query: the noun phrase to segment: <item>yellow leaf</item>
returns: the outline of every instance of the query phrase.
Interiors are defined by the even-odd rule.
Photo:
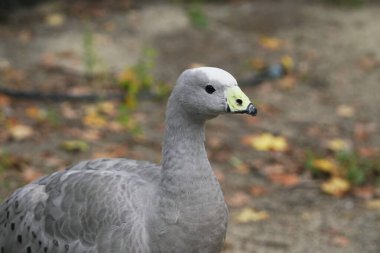
[[[34,132],[32,128],[26,125],[22,125],[20,124],[21,125],[16,125],[11,127],[9,130],[9,132],[12,138],[18,141],[26,139],[30,137],[34,134]]]
[[[259,43],[262,47],[266,49],[275,51],[281,48],[283,44],[283,43],[280,39],[273,37],[267,37],[265,36],[260,38]]]
[[[259,221],[265,220],[269,218],[269,214],[267,212],[263,211],[257,211],[252,208],[244,208],[236,217],[236,221],[240,223],[256,222]]]
[[[370,209],[376,209],[380,210],[380,199],[376,199],[372,200],[366,202],[366,207]]]
[[[112,102],[108,101],[104,101],[106,102],[102,102],[98,104],[98,107],[101,112],[106,114],[109,115],[115,115],[116,111],[115,106]]]
[[[327,146],[328,146],[329,149],[336,152],[341,151],[348,150],[349,146],[348,142],[344,140],[337,138],[329,141]]]
[[[88,126],[91,127],[96,128],[100,128],[104,127],[107,123],[106,119],[102,116],[100,115],[96,112],[94,112],[87,114],[83,119],[83,123]]]
[[[334,177],[332,178],[326,182],[324,182],[321,186],[322,191],[323,191],[328,194],[332,195],[336,197],[340,197],[344,195],[350,188],[350,183],[346,180],[338,177]]]
[[[313,160],[312,165],[314,168],[320,171],[326,172],[334,175],[338,175],[339,173],[339,169],[336,163],[330,160],[323,158],[319,159],[317,159]]]
[[[59,13],[54,13],[47,15],[45,20],[48,25],[53,27],[57,27],[63,25],[65,21],[65,16]]]
[[[27,116],[31,118],[32,119],[39,120],[43,120],[47,118],[47,111],[34,106],[26,108],[26,112]]]
[[[355,112],[354,108],[352,106],[346,105],[341,105],[337,107],[336,110],[337,115],[342,116],[340,117],[350,118],[354,116]]]
[[[251,143],[250,143],[252,147],[259,151],[271,151],[269,150],[283,152],[287,150],[288,146],[287,142],[285,138],[281,136],[275,136],[269,133],[264,133],[262,134],[257,136],[253,136],[251,139]]]
[[[118,79],[120,83],[128,83],[130,85],[137,84],[138,82],[138,78],[134,70],[132,69],[127,69],[119,74]]]
[[[294,62],[292,58],[288,55],[285,55],[281,57],[281,63],[288,73],[293,70],[294,66]]]
[[[263,59],[257,58],[253,58],[251,61],[251,65],[254,69],[258,71],[263,69],[266,65],[265,61]]]

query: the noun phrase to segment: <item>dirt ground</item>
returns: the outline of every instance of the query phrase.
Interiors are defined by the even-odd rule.
[[[305,150],[319,150],[329,139],[338,138],[346,140],[352,145],[361,145],[379,151],[380,135],[380,84],[380,28],[380,5],[365,5],[353,8],[290,1],[232,1],[228,3],[203,4],[202,8],[207,17],[207,27],[195,27],[189,18],[185,6],[165,3],[143,4],[128,10],[105,10],[94,8],[88,20],[72,12],[65,13],[64,21],[44,21],[44,17],[51,13],[60,13],[60,6],[46,4],[33,10],[33,14],[19,13],[7,23],[0,24],[0,70],[13,69],[11,77],[3,77],[1,85],[20,90],[52,92],[80,92],[106,89],[112,86],[105,80],[96,85],[83,78],[86,67],[82,60],[85,24],[91,23],[94,33],[94,50],[97,56],[95,71],[100,73],[104,70],[115,73],[138,63],[147,48],[153,48],[157,54],[154,70],[154,79],[173,83],[181,71],[192,64],[202,64],[226,69],[240,80],[253,74],[252,59],[263,59],[269,63],[276,63],[286,54],[294,63],[294,72],[290,77],[277,80],[268,80],[259,85],[244,85],[243,90],[257,105],[260,114],[254,119],[239,115],[219,117],[208,124],[207,140],[208,154],[222,185],[231,213],[224,253],[248,252],[253,253],[332,253],[380,253],[380,209],[366,207],[366,200],[349,194],[339,198],[329,196],[320,190],[320,180],[313,180],[303,162]],[[75,162],[107,154],[159,162],[165,105],[164,101],[142,98],[132,115],[140,126],[144,139],[116,127],[95,132],[82,126],[81,116],[90,102],[59,102],[11,98],[11,103],[3,103],[3,113],[13,120],[33,127],[33,137],[15,141],[4,132],[0,136],[0,148],[25,162],[14,162],[19,168],[1,175],[0,196],[2,199],[29,179],[21,172],[33,167],[33,173],[48,173]],[[244,144],[243,137],[268,131],[286,138],[293,149],[286,153],[260,152]],[[288,187],[274,182],[268,177],[267,170],[275,170],[274,165],[282,164],[281,170],[299,175],[300,183]],[[46,125],[24,116],[29,107],[37,107],[53,113],[58,120]],[[84,137],[90,146],[85,152],[71,153],[59,148],[63,140]],[[268,217],[256,222],[237,222],[236,217],[246,206],[265,212]],[[369,129],[370,136],[358,144],[354,137],[357,126]],[[279,38],[271,46],[262,42],[262,37]],[[352,112],[341,116],[338,109],[343,107]],[[80,114],[70,119],[70,110]],[[256,194],[252,193],[254,188],[263,190]],[[244,170],[230,159],[244,165]],[[370,199],[380,198],[374,194]]]

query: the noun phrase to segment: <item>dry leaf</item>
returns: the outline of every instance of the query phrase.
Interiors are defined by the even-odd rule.
[[[349,149],[350,146],[348,142],[342,139],[336,138],[329,141],[328,142],[327,147],[331,150],[337,152],[341,151],[345,151]]]
[[[48,15],[47,15],[45,19],[46,24],[53,27],[57,27],[63,25],[65,21],[65,16],[63,14],[57,13],[52,13]]]
[[[294,62],[292,58],[288,55],[285,55],[281,57],[281,62],[282,66],[286,69],[287,73],[291,72],[293,70],[294,66]]]
[[[380,210],[380,199],[373,199],[375,200],[370,200],[366,202],[366,207],[369,209],[373,209]]]
[[[280,39],[273,37],[267,37],[265,36],[260,38],[259,43],[263,48],[274,51],[278,50],[282,47],[283,43]]]
[[[232,156],[229,161],[234,168],[234,171],[240,174],[248,174],[250,171],[249,166],[245,163],[239,158],[235,156]]]
[[[62,143],[61,146],[64,150],[71,152],[84,152],[88,150],[89,149],[89,145],[84,141],[80,140],[67,140]]]
[[[256,211],[255,209],[251,208],[244,208],[237,216],[236,214],[235,220],[240,223],[256,222],[259,221],[265,220],[269,218],[269,214],[267,212],[263,211]]]
[[[100,115],[96,112],[92,113],[90,113],[86,115],[85,116],[83,119],[83,123],[87,126],[94,128],[102,128],[106,126],[107,122],[107,121],[104,117]]]
[[[367,199],[368,200],[373,198],[375,191],[374,187],[368,186],[364,186],[360,187],[355,187],[353,190],[354,195],[358,197],[363,199]]]
[[[11,100],[8,96],[0,94],[0,107],[7,106],[9,106],[11,101]]]
[[[34,133],[33,129],[30,127],[26,125],[24,125],[18,124],[20,125],[15,125],[10,127],[9,132],[11,137],[17,141],[23,140],[31,137]]]
[[[62,114],[64,118],[69,119],[77,119],[78,117],[78,110],[76,110],[68,103],[66,102],[62,104],[60,108]]]
[[[339,175],[340,173],[339,167],[338,166],[335,161],[329,160],[330,159],[320,158],[322,159],[317,159],[313,160],[312,165],[314,169],[328,173],[334,175]]]
[[[215,177],[219,180],[217,181],[221,182],[225,181],[225,174],[223,173],[224,172],[218,169],[215,169],[214,171]]]
[[[30,167],[28,167],[22,171],[22,176],[24,180],[24,181],[28,183],[33,181],[43,176],[43,173]]]
[[[337,246],[342,247],[346,247],[350,242],[350,240],[346,237],[342,235],[336,235],[338,236],[334,236],[332,240],[332,243]]]
[[[31,106],[33,107],[28,107],[26,110],[26,114],[29,118],[37,120],[41,120],[39,121],[46,119],[48,114],[46,110],[37,107],[35,106]]]
[[[251,65],[255,70],[259,71],[265,68],[266,64],[264,60],[260,58],[253,58],[251,61]]]
[[[106,102],[102,102],[98,104],[99,111],[102,113],[112,116],[116,114],[116,110],[115,106],[112,102],[108,101],[104,101]]]
[[[266,188],[265,188],[262,186],[252,186],[250,190],[251,195],[255,196],[256,197],[264,195],[267,192]]]
[[[328,194],[332,195],[336,197],[340,197],[344,195],[345,193],[349,191],[350,187],[350,183],[346,180],[338,177],[334,177],[332,178],[326,182],[322,183],[321,186],[322,191]]]
[[[295,85],[297,80],[295,76],[291,75],[288,75],[286,76],[281,79],[280,78],[280,83],[279,83],[281,88],[286,90],[294,88]]]
[[[250,202],[251,198],[249,195],[244,192],[240,191],[235,193],[231,196],[228,196],[226,199],[226,203],[227,201],[228,206],[233,207],[241,207],[246,205]]]
[[[263,134],[245,137],[247,139],[242,142],[247,142],[254,148],[259,151],[274,151],[283,152],[287,150],[288,146],[287,140],[284,137],[280,136],[275,136],[269,133],[261,133]]]
[[[355,111],[353,107],[348,105],[341,105],[337,107],[336,110],[337,115],[341,117],[348,118],[353,117],[355,113]]]
[[[300,182],[300,177],[296,174],[289,174],[281,173],[279,174],[275,174],[269,175],[270,180],[275,183],[279,184],[286,187],[292,187],[298,185]]]

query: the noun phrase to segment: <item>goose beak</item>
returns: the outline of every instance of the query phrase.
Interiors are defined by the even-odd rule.
[[[256,116],[257,114],[257,110],[250,100],[243,92],[238,86],[235,86],[231,87],[226,90],[227,112],[238,113],[244,113],[248,114],[252,116]]]

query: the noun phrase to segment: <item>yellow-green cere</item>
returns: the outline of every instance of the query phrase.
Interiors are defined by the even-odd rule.
[[[250,100],[237,85],[232,87],[228,88],[226,92],[227,103],[232,113],[233,112],[237,112],[246,110],[248,106],[251,102]]]

